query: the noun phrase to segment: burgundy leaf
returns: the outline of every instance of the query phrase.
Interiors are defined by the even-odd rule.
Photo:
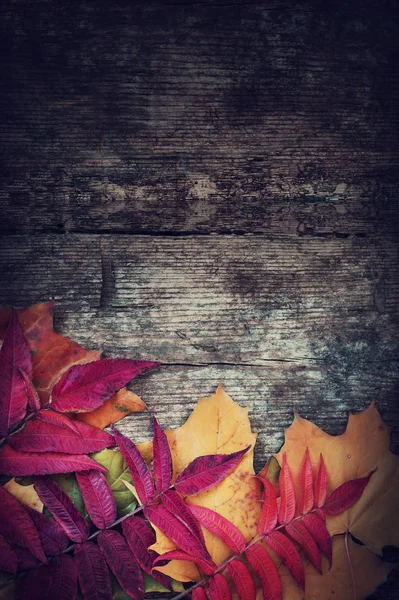
[[[36,452],[57,452],[71,454],[86,454],[99,451],[107,447],[111,447],[116,444],[112,435],[95,427],[81,423],[79,424],[85,426],[76,432],[70,428],[63,426],[57,426],[41,420],[31,419],[22,431],[13,436],[9,437],[8,443],[14,449],[19,451]]]
[[[4,436],[16,425],[23,419],[26,413],[27,401],[27,394],[23,378],[21,377],[20,370],[24,372],[30,377],[32,376],[32,368],[30,352],[23,335],[22,330],[17,318],[17,312],[13,310],[0,352],[0,436]]]
[[[196,518],[194,518],[190,506],[187,505],[175,490],[170,490],[161,495],[162,504],[172,513],[190,530],[192,534],[200,540],[205,547],[205,541],[202,530]]]
[[[10,572],[14,574],[18,571],[18,561],[17,557],[15,553],[4,537],[0,533],[0,570]],[[5,518],[5,515],[2,516]]]
[[[126,541],[121,534],[113,530],[107,530],[100,533],[98,537],[98,543],[108,565],[113,572],[124,591],[135,600],[144,600],[144,587],[143,576],[139,566],[130,550]]]
[[[305,577],[302,562],[298,550],[288,537],[279,531],[274,531],[265,537],[265,540],[270,547],[282,558],[294,578],[302,589],[305,589]]]
[[[47,517],[42,513],[29,507],[25,507],[28,512],[39,533],[40,538],[44,551],[47,556],[53,556],[61,554],[68,546],[69,541],[66,535],[56,521]]]
[[[94,410],[132,379],[144,372],[156,367],[159,363],[144,361],[134,361],[127,359],[102,359],[90,363],[74,365],[61,377],[52,390],[52,407],[59,412],[84,412]]]
[[[125,460],[141,503],[143,504],[147,504],[153,500],[155,493],[153,480],[150,472],[145,462],[137,448],[133,442],[113,427],[112,428],[117,443]]]
[[[154,531],[150,525],[143,519],[132,515],[122,523],[122,527],[123,533],[128,543],[129,547],[140,566],[145,572],[151,575],[163,584],[166,588],[170,589],[171,584],[170,577],[158,571],[152,572],[154,562],[158,556],[158,553],[147,548],[156,542],[156,536]]]
[[[282,592],[280,578],[276,568],[272,560],[266,550],[260,544],[255,544],[248,548],[245,553],[250,564],[257,574],[261,582],[262,589],[264,598],[268,600],[282,600]]]
[[[263,483],[264,489],[264,499],[260,516],[257,525],[257,530],[260,535],[266,534],[273,530],[277,523],[277,517],[278,513],[277,504],[276,492],[271,482],[263,477],[259,476],[257,478]]]
[[[157,527],[181,549],[191,555],[197,556],[207,561],[209,560],[208,552],[199,539],[194,536],[179,520],[162,505],[144,507],[144,516]]]
[[[172,467],[170,450],[167,438],[165,434],[157,422],[155,418],[154,419],[153,457],[153,465],[155,485],[157,492],[163,492],[169,489],[171,482],[171,471]]]
[[[16,599],[19,600],[38,600],[49,599],[48,591],[50,591],[52,582],[52,577],[48,566],[42,566],[42,567],[31,570],[20,583],[17,590]]]
[[[0,472],[5,475],[18,476],[55,474],[94,469],[105,472],[108,470],[87,456],[83,455],[75,455],[59,453],[42,453],[20,452],[13,449],[6,444],[0,451]]]
[[[220,574],[217,574],[209,579],[209,592],[211,600],[231,600],[231,594],[229,586],[227,581],[224,576]]]
[[[309,456],[309,451],[307,447],[306,450],[303,464],[302,465],[300,476],[301,490],[301,495],[299,511],[301,515],[307,513],[312,510],[314,504],[313,485],[313,478],[312,467]]]
[[[39,411],[41,407],[40,399],[31,381],[29,376],[23,370],[19,368],[18,371],[24,383],[25,388],[26,392],[27,400],[28,405],[31,411]]]
[[[320,454],[320,459],[318,472],[315,489],[315,501],[314,503],[316,507],[320,507],[324,505],[326,497],[327,489],[327,474],[322,454]]]
[[[56,521],[65,532],[70,539],[75,542],[83,542],[89,535],[89,531],[88,524],[74,505],[69,497],[55,482],[48,478],[40,476],[34,478],[34,486],[39,496],[43,503],[49,510]]]
[[[75,559],[69,555],[65,554],[54,559],[49,566],[52,579],[50,588],[46,596],[42,597],[50,600],[75,600],[77,592],[77,571]]]
[[[315,541],[303,523],[298,520],[295,520],[286,525],[286,532],[302,547],[315,569],[321,574],[321,555]]]
[[[296,505],[294,487],[291,472],[287,463],[286,454],[284,452],[283,457],[281,470],[279,476],[279,484],[281,500],[278,518],[279,522],[284,525],[292,520],[295,515]]]
[[[207,600],[207,597],[205,592],[203,588],[199,587],[196,588],[192,590],[192,600]]]
[[[178,477],[174,486],[182,495],[192,495],[206,490],[223,480],[238,464],[245,453],[249,450],[250,446],[242,450],[231,454],[219,454],[202,456],[198,457],[191,462]]]
[[[218,513],[212,510],[202,506],[190,505],[189,508],[192,513],[201,524],[209,531],[224,541],[227,546],[236,554],[240,554],[244,551],[246,544],[244,536],[236,526],[227,519]]]
[[[154,562],[153,566],[162,566],[171,560],[180,560],[194,563],[207,575],[212,575],[217,567],[213,562],[207,561],[197,556],[191,555],[181,550],[172,550],[161,555],[156,558]],[[152,575],[157,572],[153,571]]]
[[[0,529],[0,533],[8,540],[30,550],[35,557],[41,562],[46,563],[47,561],[40,540],[39,534],[33,522],[25,509],[20,502],[5,489],[0,486],[0,504],[1,508]]]
[[[67,555],[63,555],[54,559],[50,566],[43,566],[29,572],[18,589],[17,596],[17,600],[75,600],[77,592],[77,584],[76,567],[74,559]]]
[[[17,557],[19,570],[26,570],[35,569],[41,566],[42,564],[27,548],[23,548],[17,545],[12,544],[12,549]]]
[[[302,521],[311,534],[315,540],[320,549],[326,556],[328,558],[330,567],[332,563],[332,540],[323,520],[320,517],[313,513],[309,513],[302,518]]]
[[[81,472],[76,473],[77,480],[82,494],[83,500],[91,520],[99,529],[104,529],[113,524],[116,519],[117,511],[116,504],[109,485],[104,475],[96,470]]]
[[[330,516],[340,514],[349,508],[359,500],[371,476],[376,471],[372,471],[367,477],[351,480],[344,483],[332,492],[326,501],[323,507],[323,511]]]
[[[97,545],[91,542],[85,542],[74,547],[74,556],[76,560],[78,579],[84,600],[112,600],[112,592],[110,578],[106,562],[101,551]]]
[[[255,600],[256,594],[255,586],[251,575],[245,564],[235,558],[227,564],[227,569],[232,579],[238,594],[239,600]]]
[[[77,433],[79,432],[78,428],[79,422],[77,421],[73,421],[67,416],[61,413],[59,413],[51,409],[48,410],[42,409],[36,413],[35,418],[36,419],[58,426],[65,427]]]

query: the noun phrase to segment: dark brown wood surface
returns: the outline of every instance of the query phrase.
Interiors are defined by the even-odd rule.
[[[399,452],[398,419],[398,169],[399,25],[397,3],[389,0],[283,1],[214,0],[126,1],[4,0],[0,7],[1,95],[0,304],[25,305],[56,298],[56,329],[89,347],[103,347],[107,355],[158,359],[165,365],[133,385],[165,427],[182,425],[199,397],[212,393],[221,379],[231,397],[248,408],[257,437],[256,467],[278,448],[295,408],[331,433],[342,431],[349,409],[361,410],[373,399],[393,429],[392,448]],[[151,435],[148,413],[125,418],[120,428],[139,442]],[[397,573],[372,598],[396,600],[399,594]]]

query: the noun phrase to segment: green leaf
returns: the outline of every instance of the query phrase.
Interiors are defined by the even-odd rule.
[[[144,574],[144,589],[146,593],[151,592],[160,592],[167,593],[171,591],[166,588],[159,582],[149,575],[145,573]]]
[[[113,494],[117,506],[119,518],[133,511],[137,504],[137,500],[131,491],[124,485],[123,480],[133,484],[130,474],[120,451],[119,450],[105,449],[99,452],[91,454],[92,458],[109,470],[105,475]]]
[[[74,474],[61,474],[53,477],[53,479],[70,498],[76,507],[83,516],[87,518],[88,516],[76,478]]]

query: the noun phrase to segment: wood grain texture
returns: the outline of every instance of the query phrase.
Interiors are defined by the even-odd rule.
[[[395,0],[335,0],[332,4],[321,0],[84,0],[76,4],[62,0],[3,0],[0,7],[0,160],[0,303],[21,306],[56,298],[56,329],[88,347],[103,347],[107,355],[155,359],[165,363],[158,371],[139,378],[133,385],[165,428],[181,426],[199,397],[211,394],[221,379],[231,397],[248,408],[257,438],[256,468],[282,443],[283,428],[291,422],[294,407],[331,433],[342,431],[349,409],[361,410],[373,399],[393,429],[392,448],[399,452],[398,369],[398,210],[399,18]],[[125,418],[119,429],[137,441],[150,438],[149,413]],[[398,573],[371,597],[375,600],[397,600],[399,581]]]

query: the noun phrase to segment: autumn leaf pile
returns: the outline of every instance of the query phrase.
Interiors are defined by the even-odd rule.
[[[398,457],[389,452],[389,433],[374,406],[350,417],[345,433],[332,437],[297,415],[286,432],[284,445],[256,476],[252,467],[256,437],[251,431],[247,411],[236,405],[220,386],[212,397],[201,399],[185,424],[178,429],[163,431],[155,419],[153,440],[137,446],[113,425],[127,414],[145,409],[144,403],[124,386],[137,376],[158,366],[155,362],[100,358],[100,352],[88,351],[53,331],[51,302],[18,312],[0,311],[0,443],[1,502],[0,535],[0,568],[3,572],[0,598],[75,600],[143,599],[146,592],[179,592],[175,599],[191,596],[195,600],[256,600],[365,599],[386,578],[391,567],[380,558],[384,547],[399,545],[399,516]]]

